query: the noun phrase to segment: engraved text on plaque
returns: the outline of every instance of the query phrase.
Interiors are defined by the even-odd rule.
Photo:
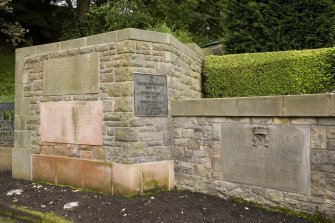
[[[140,74],[134,73],[134,80],[135,92],[134,90],[135,98],[135,116],[167,116],[168,112],[167,87],[167,80],[166,76],[155,75],[145,74]]]

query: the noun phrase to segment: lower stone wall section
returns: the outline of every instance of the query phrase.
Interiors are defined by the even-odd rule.
[[[173,117],[173,149],[172,153],[175,164],[176,184],[177,188],[210,194],[222,197],[239,197],[251,201],[271,206],[283,207],[306,212],[321,212],[334,217],[335,195],[335,118],[308,117],[310,118],[294,117],[217,117],[196,116],[192,117]],[[303,165],[302,172],[297,172],[298,176],[305,174],[307,188],[303,190],[287,190],[283,188],[275,188],[260,181],[253,184],[242,182],[245,178],[240,178],[241,182],[235,182],[227,179],[227,172],[225,162],[229,162],[229,159],[236,159],[236,152],[232,149],[223,148],[224,146],[239,149],[231,140],[223,139],[227,134],[227,126],[231,126],[231,132],[242,134],[234,126],[262,126],[255,132],[251,127],[250,135],[255,134],[256,138],[249,140],[251,146],[240,149],[245,151],[260,146],[263,152],[253,154],[261,159],[267,156],[272,144],[270,139],[268,148],[266,134],[271,138],[271,134],[265,131],[285,127],[289,129],[304,129],[305,138],[301,137],[290,136],[290,132],[286,133],[287,137],[286,144],[292,146],[291,152],[295,152],[296,145],[304,145],[305,157],[309,164]],[[297,153],[293,156],[283,152],[280,158],[286,160],[289,165],[302,161]],[[281,180],[279,185],[285,181],[289,183],[300,183],[294,178],[287,174],[287,178]],[[259,169],[275,169],[275,165],[270,164]],[[238,168],[239,163],[235,162],[230,167],[233,172],[234,168]],[[251,161],[247,165],[259,165]],[[272,139],[283,140],[279,136]],[[240,142],[245,140],[241,134]],[[265,174],[263,179],[269,179]],[[287,142],[292,139],[297,141]]]
[[[11,170],[12,168],[12,148],[10,148],[0,147],[0,171],[5,170]]]
[[[57,156],[41,155],[32,155],[32,172],[33,180],[49,182],[58,185],[69,185],[119,195],[131,195],[140,194],[152,191],[171,190],[174,186],[174,165],[173,161],[164,161],[130,165],[117,163],[111,163],[99,161]]]

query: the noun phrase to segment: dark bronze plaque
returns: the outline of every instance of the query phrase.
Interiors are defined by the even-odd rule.
[[[135,100],[135,116],[167,116],[168,112],[167,87],[167,80],[166,76],[155,75],[147,74],[142,74],[134,73],[134,84],[135,92],[134,90]]]

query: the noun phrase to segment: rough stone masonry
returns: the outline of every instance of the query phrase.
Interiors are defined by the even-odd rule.
[[[335,217],[335,94],[217,99],[201,99],[201,79],[203,51],[194,44],[184,45],[170,35],[134,29],[126,29],[78,39],[20,49],[16,53],[15,145],[12,162],[13,176],[17,178],[44,180],[58,184],[68,184],[118,194],[134,194],[160,189],[170,190],[174,185],[179,188],[222,196],[234,196],[272,206],[283,206],[307,212],[322,212]]]
[[[335,217],[335,149],[334,144],[335,134],[335,94],[322,94],[316,95],[263,97],[187,100],[174,101],[172,105],[173,127],[173,158],[175,162],[176,185],[180,188],[207,193],[222,197],[232,196],[267,205],[285,207],[296,210],[314,213],[319,212]]]
[[[59,166],[42,161],[47,156],[71,158],[72,162],[77,162],[76,158],[88,160],[106,162],[112,164],[132,164],[151,163],[171,160],[171,137],[172,127],[170,111],[172,99],[201,98],[201,69],[203,56],[200,48],[195,45],[186,46],[170,35],[161,33],[134,29],[126,29],[78,39],[20,49],[16,50],[16,97],[15,120],[15,148],[13,152],[14,161],[13,176],[28,179],[34,178],[39,174],[37,167],[49,170],[49,175],[43,178],[52,179],[62,173]],[[136,102],[144,103],[153,101],[152,108],[164,110],[159,116],[152,113],[139,113],[136,109],[144,106]],[[139,174],[134,172],[141,185],[135,190],[143,190],[142,177],[154,178],[155,173],[145,175],[143,166],[137,165],[141,169]],[[136,88],[136,83],[148,82],[150,89]],[[168,165],[164,173],[169,175],[167,181],[174,180]],[[137,89],[145,96],[136,101],[140,94],[133,95]],[[142,75],[143,82],[136,81],[135,77]],[[164,78],[163,84],[158,84],[156,79]],[[69,173],[68,180],[78,175]],[[32,160],[28,162],[31,153],[34,154]],[[162,86],[166,94],[160,94]],[[86,181],[78,179],[74,184]],[[84,164],[73,164],[79,168]],[[155,106],[161,102],[160,108]],[[57,177],[53,181],[57,183]],[[156,82],[151,84],[152,79]],[[74,171],[69,168],[68,172]],[[59,158],[56,162],[61,162]]]

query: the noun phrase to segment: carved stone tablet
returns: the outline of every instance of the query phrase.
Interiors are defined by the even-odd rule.
[[[61,58],[56,58],[44,61],[43,76],[43,95],[58,95],[79,94],[94,93],[98,93],[98,53],[90,53],[92,54],[78,55],[69,57]]]
[[[297,193],[308,193],[310,179],[309,156],[309,150],[310,134],[309,127],[305,126],[285,125],[268,125],[264,126],[260,125],[238,124],[224,124],[222,127],[222,164],[224,180],[233,182],[242,183]]]
[[[41,137],[41,141],[46,142],[68,143],[92,145],[102,145],[102,130],[103,108],[101,101],[92,102],[49,102],[41,103],[41,112],[40,116],[41,122],[40,131]]]
[[[167,80],[166,76],[155,75],[145,74],[134,74],[134,83],[135,91],[134,90],[135,97],[135,116],[167,116],[168,112],[167,86]]]

